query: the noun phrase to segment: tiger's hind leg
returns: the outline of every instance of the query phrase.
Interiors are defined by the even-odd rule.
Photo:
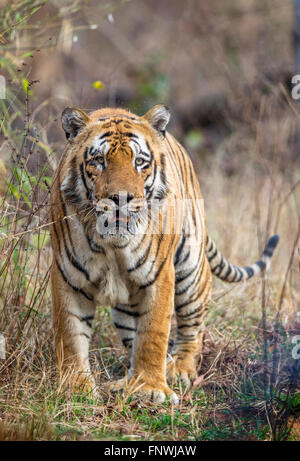
[[[90,371],[89,358],[89,345],[92,329],[92,323],[95,311],[95,305],[89,295],[82,290],[76,290],[65,281],[55,261],[52,266],[51,275],[53,310],[53,321],[56,351],[60,385],[73,391],[82,390],[85,392],[95,391],[95,383]]]
[[[210,302],[211,296],[211,272],[206,257],[203,262],[203,266],[199,268],[198,274],[193,276],[192,280],[185,280],[186,286],[190,286],[193,290],[184,290],[179,282],[176,286],[175,307],[177,326],[176,337],[172,352],[172,356],[167,365],[167,370],[168,380],[170,383],[175,382],[180,378],[184,385],[189,387],[196,377],[197,358],[201,356],[204,318]]]

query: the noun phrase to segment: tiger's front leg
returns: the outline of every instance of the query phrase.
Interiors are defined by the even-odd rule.
[[[76,290],[65,281],[56,262],[54,260],[51,272],[51,277],[53,308],[53,319],[56,353],[60,384],[64,388],[66,387],[72,391],[82,390],[88,392],[95,390],[95,383],[90,371],[89,358],[89,346],[95,310],[95,305],[89,294],[82,290]]]
[[[125,389],[128,383],[128,381],[132,373],[132,350],[134,342],[137,329],[137,318],[139,317],[139,313],[136,309],[138,306],[137,302],[132,304],[122,304],[115,306],[111,309],[111,313],[113,322],[116,328],[130,359],[130,369],[125,377],[109,383],[107,388],[111,391],[119,391]]]
[[[168,396],[174,403],[178,404],[178,398],[174,392],[168,387],[166,380],[166,359],[171,320],[174,303],[174,269],[167,266],[158,276],[155,283],[140,288],[144,293],[141,303],[136,308],[136,330],[133,345],[131,364],[131,375],[128,381],[127,390],[143,400],[150,399],[161,404]]]

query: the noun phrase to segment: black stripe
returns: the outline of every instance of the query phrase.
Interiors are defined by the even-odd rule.
[[[190,317],[196,313],[200,311],[198,310],[200,310],[202,306],[200,304],[197,308],[192,311],[188,313],[183,315],[182,313],[181,315],[179,314],[177,315],[181,318],[182,318],[186,319]]]
[[[125,326],[117,323],[115,321],[114,324],[117,327],[115,328],[121,329],[125,329],[129,331],[136,331],[136,328],[128,327]]]
[[[243,277],[243,273],[241,269],[238,267],[237,268],[239,274],[240,274],[238,279],[235,281],[237,282],[241,281]]]
[[[55,257],[55,262],[64,280],[74,291],[78,292],[88,299],[89,301],[93,301],[93,297],[88,295],[88,294],[84,292],[85,291],[80,288],[76,287],[70,283],[61,267],[60,266],[56,258]]]
[[[183,184],[186,184],[184,173],[184,168],[185,166],[183,162],[183,167],[181,161],[182,157],[182,153],[177,151],[174,153],[176,153],[176,157],[179,165],[180,173],[181,178],[180,178]],[[176,147],[178,148],[178,143],[176,143]]]
[[[190,251],[188,251],[186,255],[184,257],[181,262],[181,264],[184,264],[188,259],[190,255]]]
[[[188,353],[192,352],[188,349],[186,349],[180,348],[180,352]]]
[[[182,303],[178,305],[177,304],[175,308],[176,312],[177,312],[183,308],[197,301],[198,299],[198,294],[197,296]]]
[[[90,191],[87,185],[84,173],[84,169],[83,164],[82,162],[80,165],[81,178],[86,191],[87,197],[89,200],[90,198]]]
[[[90,340],[90,336],[83,332],[73,335],[76,336],[84,336],[88,339]]]
[[[92,327],[92,323],[90,321],[94,319],[94,315],[91,315],[82,317],[68,310],[68,314],[77,318],[78,320],[86,322],[87,324],[90,328]]]
[[[199,258],[196,265],[186,274],[181,276],[176,277],[175,282],[178,283],[179,283],[185,280],[197,269],[199,265],[199,261],[200,257]]]
[[[78,177],[77,164],[77,159],[75,155],[71,160],[70,163],[71,168],[70,168],[68,181],[67,185],[68,186],[64,188],[64,193],[67,200],[68,201],[72,203],[77,203],[81,201],[81,197],[78,193],[76,188],[77,184]],[[60,179],[60,170],[58,178],[59,182],[61,182]],[[61,195],[61,192],[59,188],[59,192]]]
[[[132,272],[139,268],[140,267],[146,262],[151,249],[153,240],[151,238],[150,243],[147,248],[143,255],[139,258],[134,266],[129,268],[128,271],[128,272]]]
[[[114,131],[108,131],[106,132],[99,137],[99,140],[103,139],[105,137],[110,136],[115,133],[114,132]]]
[[[211,270],[216,276],[220,276],[219,275],[225,266],[224,258],[222,254],[221,255],[221,259],[220,263],[219,263],[215,266],[212,268],[211,266]]]
[[[146,277],[150,276],[151,273],[156,261],[159,251],[161,244],[164,238],[164,234],[161,234],[158,239],[158,241],[155,256],[153,261],[152,262],[150,269],[147,274]]]
[[[197,335],[197,333],[191,334],[185,334],[179,331],[178,334],[178,336],[183,338],[190,339],[194,339]],[[183,342],[180,343],[183,344]]]
[[[196,273],[194,277],[190,282],[184,289],[177,291],[175,291],[175,295],[178,296],[179,296],[185,293],[194,283],[198,277],[198,273]]]
[[[72,249],[73,253],[75,253],[75,250],[71,236],[70,225],[69,227],[68,216],[66,206],[60,190],[59,191],[59,195],[64,216],[65,219],[61,220],[60,220],[62,232],[63,232],[63,222],[64,222],[67,228],[67,232]]]
[[[247,271],[248,278],[252,277],[254,275],[254,271],[252,267],[248,266],[243,268],[245,269],[246,273]]]
[[[185,195],[184,186],[178,166],[177,156],[176,156],[172,146],[168,138],[169,138],[169,135],[166,139],[168,143],[172,155],[170,156],[173,162],[173,164],[175,167],[177,173],[180,186],[181,190],[182,198]],[[171,137],[170,139],[172,139]]]
[[[162,152],[160,155],[160,161],[161,165],[160,172],[160,177],[163,184],[167,191],[167,181],[165,169],[166,169],[166,161],[165,156]]]
[[[177,249],[175,254],[175,258],[174,265],[176,266],[178,263],[184,246],[186,239],[186,237],[183,233],[183,236],[181,240],[180,244]]]
[[[264,261],[260,260],[255,263],[255,264],[259,266],[261,272],[262,271],[266,268],[266,263]]]
[[[112,308],[122,313],[124,313],[132,317],[139,317],[139,313],[138,312],[130,311],[127,310],[118,306],[114,306],[116,307]]]
[[[175,236],[173,236],[173,237],[169,245],[169,246],[166,257],[165,258],[160,265],[153,279],[145,284],[139,287],[139,289],[143,289],[150,286],[151,285],[156,281],[158,277],[166,262],[169,257],[171,247],[173,244]],[[158,252],[157,253],[155,259],[156,262],[156,259]]]
[[[180,295],[184,293],[186,291],[196,282],[196,287],[194,288],[194,292],[199,289],[199,285],[200,285],[205,264],[202,263],[200,271],[198,271],[193,279],[185,289],[178,293],[179,292],[175,292],[176,295]],[[200,298],[205,287],[205,283],[200,293],[198,293],[198,295]],[[199,257],[199,261],[197,262],[200,262],[200,257],[202,260],[203,254],[203,253],[201,250]],[[203,244],[202,250],[205,251],[204,245]]]
[[[125,114],[114,114],[116,115],[112,115],[108,118],[112,117],[123,116],[121,117],[126,118],[134,121],[138,121],[138,119],[137,118],[133,116],[129,116]],[[114,122],[113,119],[112,122]]]
[[[135,247],[132,251],[132,253],[135,253],[138,249],[139,251],[139,249],[143,243],[146,237],[149,236],[149,234],[145,233],[141,235],[143,236],[142,237],[140,241],[137,246],[138,247]],[[149,220],[148,222],[148,228],[149,226]],[[150,235],[150,239],[152,239],[151,235]]]
[[[121,244],[119,245],[115,243],[112,244],[113,247],[117,249],[123,249],[127,247],[130,242],[128,241],[126,242],[124,243],[126,244]]]
[[[138,136],[130,132],[122,132],[122,136],[127,136],[133,138],[137,138],[138,140]]]
[[[176,276],[175,280],[177,284],[183,281],[189,277],[199,266],[200,261],[202,256],[202,251],[199,251],[199,253],[197,261],[195,265],[187,274],[180,276]]]
[[[231,281],[231,282],[235,282],[236,279],[238,274],[236,266],[233,267],[235,274],[234,272],[234,276],[232,280]]]
[[[90,250],[96,253],[103,254],[105,254],[105,251],[103,247],[99,245],[95,242],[85,233],[87,240],[89,244]]]
[[[228,261],[228,268],[226,273],[222,278],[223,280],[227,280],[227,279],[231,273],[232,271],[232,266]]]
[[[145,186],[145,189],[146,195],[148,199],[151,198],[153,190],[153,187],[156,179],[157,171],[157,165],[155,161],[154,164],[153,178],[152,182],[150,186]]]
[[[83,273],[88,281],[90,281],[90,277],[88,272],[74,256],[70,251],[68,247],[64,233],[64,231],[62,221],[60,221],[61,226],[61,230],[63,238],[64,246],[67,256],[72,265],[78,270]]]
[[[216,249],[213,254],[209,257],[208,256],[208,261],[211,262],[216,256],[218,252],[218,250]]]
[[[207,309],[208,308],[201,310],[199,313],[199,314],[192,316],[194,317],[190,320],[194,320],[200,317],[203,318],[204,314]],[[183,315],[179,315],[178,313],[178,317],[183,319],[187,318]]]
[[[199,326],[202,324],[200,323],[194,323],[190,324],[182,324],[177,327],[178,329],[185,328],[190,328],[195,326]]]
[[[134,339],[135,338],[123,338],[122,341],[123,344],[126,348],[128,345],[128,343],[132,342]]]
[[[145,278],[147,279],[148,275],[149,277],[151,273],[156,262],[156,261],[159,251],[161,244],[164,238],[164,234],[161,234],[159,237],[158,241],[157,246],[155,257],[153,261],[152,262],[151,267],[147,274]],[[140,286],[139,289],[142,289],[146,287],[151,285],[155,280],[151,281],[153,282],[149,282],[144,285]]]
[[[87,315],[89,316],[85,316],[81,318],[81,321],[83,321],[87,323],[88,325],[88,326],[92,327],[92,323],[89,321],[92,321],[94,319],[94,315]]]
[[[211,239],[210,247],[208,248],[206,248],[206,252],[209,253],[210,253],[213,247],[213,242]],[[208,236],[207,238],[207,244],[208,242]]]

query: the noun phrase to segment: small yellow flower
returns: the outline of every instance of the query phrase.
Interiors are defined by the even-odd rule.
[[[100,80],[98,80],[93,83],[93,87],[98,90],[102,90],[104,87],[103,81],[102,83]]]
[[[28,80],[24,78],[22,78],[22,83],[23,89],[26,94],[31,95],[33,94],[33,92],[30,88],[30,84]]]

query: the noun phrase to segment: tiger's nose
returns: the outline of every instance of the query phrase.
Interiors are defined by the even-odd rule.
[[[134,194],[130,193],[128,193],[120,196],[119,194],[113,194],[108,197],[111,200],[118,206],[119,206],[120,201],[124,203],[126,199],[127,203],[128,203],[134,198]]]

